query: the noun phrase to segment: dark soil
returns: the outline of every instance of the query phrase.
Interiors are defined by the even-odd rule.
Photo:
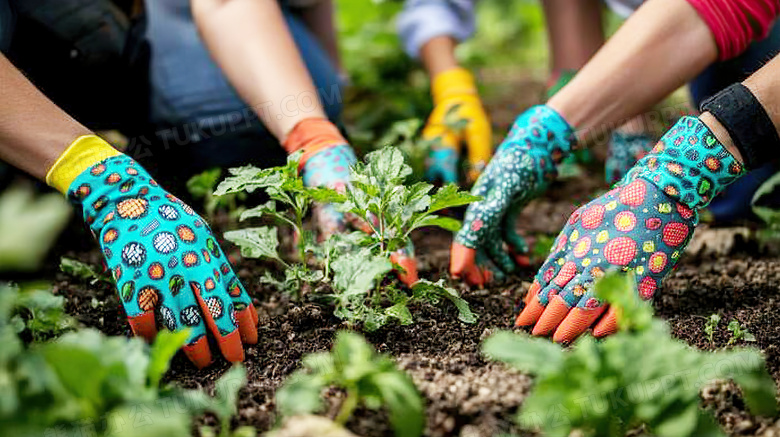
[[[479,343],[494,330],[511,328],[512,318],[533,274],[533,268],[507,282],[511,285],[471,291],[456,283],[480,320],[472,326],[458,322],[453,307],[424,305],[411,309],[416,322],[408,327],[390,326],[365,336],[379,351],[394,355],[400,367],[410,373],[427,402],[427,435],[489,436],[504,433],[527,435],[514,424],[515,413],[532,385],[532,378],[485,360],[480,355]],[[756,336],[756,346],[766,353],[768,366],[776,382],[780,380],[780,258],[764,254],[742,238],[735,238],[736,243],[714,250],[698,247],[698,253],[688,254],[676,272],[668,278],[655,303],[658,315],[669,321],[674,335],[694,347],[711,350],[725,347],[730,335],[724,325],[736,318]],[[260,312],[259,344],[245,349],[249,383],[241,392],[237,425],[253,425],[263,432],[276,424],[274,392],[297,367],[303,354],[330,349],[336,331],[347,328],[327,308],[309,303],[299,304],[259,283],[258,278],[271,266],[243,260],[235,268]],[[518,219],[518,228],[528,236],[556,235],[566,218],[577,206],[605,188],[601,173],[591,170],[583,177],[557,183],[545,199],[533,202]],[[110,284],[100,283],[92,286],[57,272],[55,292],[67,297],[67,311],[85,324],[109,334],[129,334],[123,312]],[[722,382],[703,389],[703,405],[714,410],[721,425],[732,435],[780,436],[780,421],[748,415],[738,389],[732,383]],[[451,238],[447,232],[431,230],[415,235],[422,277],[434,280],[445,275]],[[178,356],[167,379],[188,387],[213,388],[214,382],[229,366],[220,362],[200,372]],[[368,436],[393,435],[384,413],[359,409],[347,427],[358,435]],[[711,345],[703,332],[705,318],[719,312],[723,321]],[[100,253],[95,250],[72,252],[68,255],[99,266]],[[330,413],[333,417],[345,394],[335,389],[326,393]],[[704,241],[723,241],[723,234],[701,229]],[[510,120],[503,112],[497,116],[504,132]],[[510,108],[514,115],[524,108]]]

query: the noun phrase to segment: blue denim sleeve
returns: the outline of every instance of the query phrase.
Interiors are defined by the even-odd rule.
[[[397,25],[398,32],[402,40],[405,51],[411,56],[417,58],[423,45],[432,38],[444,35],[450,36],[459,41],[463,41],[472,35],[475,29],[474,4],[476,0],[406,0],[404,7],[398,18]]]
[[[8,49],[13,29],[14,18],[9,4],[7,0],[0,0],[0,52],[3,52]]]

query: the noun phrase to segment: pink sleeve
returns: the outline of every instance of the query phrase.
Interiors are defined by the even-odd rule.
[[[777,16],[780,15],[780,0],[687,0],[695,9],[711,30],[714,36],[718,47],[720,60],[726,60],[735,57],[744,51],[751,42],[766,37]]]

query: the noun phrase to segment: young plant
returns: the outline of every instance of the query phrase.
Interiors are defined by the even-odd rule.
[[[276,394],[277,407],[283,416],[290,416],[315,413],[322,410],[323,404],[321,397],[322,391],[331,385],[346,390],[346,397],[334,421],[343,426],[358,406],[363,405],[371,409],[387,408],[396,436],[411,437],[422,435],[424,423],[423,402],[411,378],[403,372],[397,369],[391,358],[376,353],[372,347],[359,334],[343,331],[338,333],[332,351],[310,354],[302,359],[303,368],[293,373]]]
[[[261,169],[251,166],[230,169],[230,176],[220,183],[213,195],[220,196],[235,193],[246,192],[251,193],[258,189],[264,189],[270,199],[266,203],[244,211],[240,216],[241,221],[251,218],[269,217],[277,222],[290,225],[299,237],[297,244],[298,254],[301,263],[292,274],[288,273],[287,278],[292,277],[296,280],[311,281],[313,277],[309,276],[306,253],[307,246],[312,239],[310,234],[304,230],[304,219],[312,204],[326,193],[331,198],[333,190],[318,187],[314,188],[305,186],[298,172],[298,165],[301,153],[297,153],[290,156],[285,166]],[[276,249],[279,244],[275,228],[261,227],[231,231],[224,234],[225,238],[239,246],[243,255],[248,257],[273,259],[279,262],[288,270],[295,268],[281,258]],[[277,204],[285,206],[286,210],[277,210]]]
[[[729,346],[734,344],[740,340],[747,342],[755,342],[756,340],[755,336],[749,332],[747,328],[741,325],[738,320],[735,319],[730,321],[727,327],[728,331],[730,331],[732,335],[727,344]]]
[[[89,281],[90,285],[93,285],[101,281],[106,283],[113,284],[113,280],[108,272],[100,273],[90,265],[77,260],[65,257],[61,257],[60,264],[60,270],[65,273],[80,279]]]
[[[214,398],[208,399],[203,408],[206,411],[212,412],[217,418],[220,424],[218,430],[208,426],[203,426],[199,428],[201,437],[255,437],[257,433],[253,427],[246,426],[231,430],[231,418],[237,414],[238,410],[238,395],[241,388],[245,386],[247,381],[245,368],[240,365],[236,365],[223,375],[215,384],[215,394]]]
[[[186,184],[187,189],[192,197],[196,199],[202,199],[205,213],[209,221],[213,221],[218,208],[224,208],[228,213],[229,220],[236,220],[242,212],[243,208],[238,207],[237,200],[245,197],[244,193],[237,193],[220,196],[214,194],[214,190],[222,175],[222,168],[213,168],[191,177]]]
[[[589,336],[581,337],[570,350],[546,340],[507,332],[497,333],[486,340],[482,350],[489,358],[501,361],[536,376],[535,387],[524,403],[518,418],[520,425],[529,429],[538,429],[548,436],[567,436],[574,430],[585,436],[622,436],[635,427],[645,425],[650,434],[662,436],[709,436],[724,435],[710,415],[699,408],[699,392],[703,385],[718,379],[731,379],[741,386],[745,401],[752,413],[772,417],[777,412],[775,383],[766,369],[763,356],[756,349],[739,349],[715,352],[698,351],[671,337],[667,323],[653,317],[651,306],[637,297],[634,275],[608,275],[596,285],[597,295],[619,309],[619,324],[621,331],[600,342]]]
[[[184,344],[188,334],[184,331],[174,333],[160,331],[151,347],[141,338],[109,337],[93,329],[74,330],[62,307],[63,299],[38,286],[21,289],[17,286],[0,283],[0,426],[3,435],[89,435],[97,437],[127,437],[139,435],[175,437],[188,437],[192,435],[193,417],[212,410],[222,421],[221,437],[229,437],[230,416],[235,413],[235,395],[244,382],[242,370],[232,370],[217,382],[216,399],[211,398],[201,391],[184,389],[160,383],[174,355]],[[46,335],[48,341],[26,342],[27,331]],[[51,336],[61,333],[66,327],[69,331],[52,341]],[[234,436],[250,436],[245,432]]]
[[[327,200],[342,204],[337,206],[344,212],[349,212],[364,220],[371,227],[372,233],[362,244],[380,255],[389,258],[390,254],[407,246],[412,231],[427,226],[437,226],[455,232],[460,228],[460,222],[452,218],[439,216],[434,213],[445,209],[468,204],[482,198],[459,190],[455,184],[448,185],[429,195],[434,186],[420,181],[409,186],[403,184],[412,171],[404,161],[403,154],[395,147],[386,147],[380,150],[369,153],[365,158],[365,164],[359,162],[352,170],[352,182],[347,187],[345,195],[335,195]]]
[[[704,325],[703,329],[705,334],[706,334],[710,344],[714,343],[713,342],[714,334],[720,321],[721,321],[721,317],[717,314],[712,314],[707,320]]]

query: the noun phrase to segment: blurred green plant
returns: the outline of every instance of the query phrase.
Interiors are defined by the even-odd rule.
[[[323,409],[321,392],[331,385],[346,390],[346,396],[335,419],[336,423],[343,425],[348,421],[357,407],[362,404],[371,409],[377,410],[383,406],[387,408],[396,437],[413,437],[422,435],[424,423],[423,401],[410,377],[405,373],[397,369],[392,359],[387,356],[377,354],[369,343],[361,335],[351,332],[341,331],[337,335],[331,352],[323,352],[306,355],[302,360],[303,368],[292,374],[276,394],[277,407],[283,416],[290,416],[314,413]]]
[[[74,323],[63,311],[63,298],[54,296],[39,284],[31,288],[0,283],[0,410],[0,429],[3,435],[25,437],[45,435],[90,435],[98,437],[118,436],[187,437],[192,435],[193,417],[212,410],[222,421],[220,437],[229,437],[230,416],[235,413],[236,393],[245,382],[243,369],[230,371],[217,382],[217,398],[211,398],[202,391],[185,389],[161,383],[173,356],[185,342],[188,334],[184,331],[173,333],[161,331],[151,347],[141,338],[108,337],[93,329],[72,330]],[[26,342],[27,332],[32,333],[32,342]],[[50,339],[63,332],[57,339]]]
[[[243,212],[244,208],[238,205],[238,201],[242,200],[246,197],[245,193],[240,192],[218,196],[213,193],[222,177],[222,168],[213,168],[202,173],[191,177],[187,182],[186,186],[192,197],[196,199],[202,199],[204,211],[210,222],[214,221],[217,210],[221,208],[225,210],[230,221],[235,221],[240,217]]]
[[[55,193],[38,195],[30,184],[18,184],[7,188],[0,196],[0,271],[33,271],[39,269],[44,259],[71,217],[72,208],[61,194]]]
[[[484,341],[483,351],[490,359],[502,361],[518,369],[536,375],[535,386],[522,407],[517,421],[526,429],[540,430],[547,436],[569,436],[574,429],[584,436],[623,436],[630,430],[642,425],[654,436],[724,436],[710,413],[701,410],[699,392],[704,385],[719,379],[732,379],[741,387],[745,402],[753,414],[772,417],[777,413],[776,387],[760,352],[754,349],[738,349],[714,352],[699,351],[671,337],[668,326],[663,320],[653,318],[652,307],[638,297],[634,275],[609,274],[596,284],[596,295],[618,308],[620,331],[601,342],[589,336],[581,337],[570,350],[545,339],[501,331]]]

